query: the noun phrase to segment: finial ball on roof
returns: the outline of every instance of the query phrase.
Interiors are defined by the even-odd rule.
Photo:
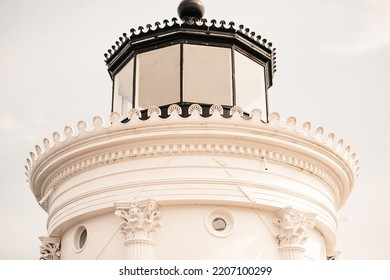
[[[191,18],[196,18],[200,19],[203,17],[205,10],[203,4],[200,0],[182,0],[178,7],[178,13],[180,18],[182,19],[186,17]]]

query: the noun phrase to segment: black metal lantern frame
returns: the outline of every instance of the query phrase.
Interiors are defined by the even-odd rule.
[[[224,107],[229,108],[236,105],[243,106],[237,102],[239,96],[237,92],[237,57],[242,56],[265,69],[262,77],[258,79],[263,79],[265,93],[264,100],[263,115],[268,116],[268,103],[267,90],[271,87],[274,74],[276,70],[275,51],[271,44],[242,25],[237,29],[232,21],[228,24],[224,21],[218,22],[212,19],[209,25],[206,19],[184,18],[179,22],[175,17],[170,21],[156,22],[154,28],[150,23],[145,27],[139,27],[138,32],[134,29],[130,29],[130,35],[124,34],[105,55],[109,74],[113,81],[112,106],[110,110],[114,111],[115,95],[115,76],[131,62],[132,72],[133,77],[129,77],[129,84],[131,88],[130,107],[144,109],[137,102],[138,86],[136,76],[141,74],[138,65],[138,60],[147,53],[173,46],[177,46],[177,72],[178,96],[169,101],[153,104],[164,108],[172,104],[186,105],[196,103],[205,106],[218,103]],[[231,94],[221,102],[212,102],[208,100],[194,100],[190,97],[186,97],[185,90],[186,73],[185,69],[186,65],[191,58],[190,54],[191,46],[200,46],[195,48],[202,52],[202,46],[214,50],[218,49],[231,52],[228,64],[231,68],[229,73],[231,81],[228,82],[231,87]],[[207,76],[207,68],[215,66],[205,63],[204,70]],[[153,81],[148,81],[144,83],[153,83]],[[207,98],[211,97],[210,93]]]

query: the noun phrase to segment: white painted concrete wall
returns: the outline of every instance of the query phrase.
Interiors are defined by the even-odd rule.
[[[162,227],[155,232],[153,252],[156,259],[278,259],[280,255],[278,242],[293,242],[286,239],[287,231],[285,225],[291,217],[287,215],[279,225],[274,224],[280,209],[293,208],[292,214],[313,219],[313,223],[308,229],[301,223],[296,225],[307,232],[307,238],[298,238],[305,248],[304,259],[325,259],[328,252],[333,251],[336,243],[337,211],[348,197],[357,173],[357,166],[348,149],[344,150],[332,139],[323,139],[318,128],[315,135],[311,134],[306,125],[300,130],[291,125],[291,118],[286,127],[280,125],[275,115],[268,124],[263,124],[255,113],[249,121],[236,113],[229,119],[223,118],[216,109],[210,118],[200,117],[195,111],[189,118],[182,118],[173,110],[170,118],[162,119],[156,114],[158,107],[146,122],[135,118],[125,125],[119,122],[120,117],[114,115],[110,126],[104,127],[99,119],[92,131],[85,131],[85,125],[79,122],[79,134],[73,135],[67,133],[66,139],[61,141],[57,135],[52,148],[46,145],[46,150],[37,149],[37,158],[32,159],[28,169],[31,186],[37,198],[48,213],[48,235],[61,238],[61,259],[126,258],[125,237],[119,229],[122,220],[114,215],[118,203],[131,203],[151,199],[157,203],[161,216],[159,222]],[[208,231],[206,219],[212,209],[218,209],[233,219],[231,234],[225,237],[217,237]],[[74,252],[74,233],[81,224],[88,229],[88,243],[83,251]],[[286,251],[284,257],[294,256]]]

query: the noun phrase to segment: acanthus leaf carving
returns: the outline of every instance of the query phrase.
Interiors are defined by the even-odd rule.
[[[291,207],[287,207],[277,212],[276,217],[273,221],[273,224],[281,229],[281,231],[276,237],[278,243],[281,247],[290,246],[303,246],[306,239],[308,231],[314,227],[314,222],[315,214],[304,213],[296,210]]]
[[[60,238],[56,237],[40,237],[41,242],[40,249],[40,253],[41,255],[40,260],[59,260],[61,255],[60,250],[61,243],[60,242]]]
[[[157,229],[161,227],[160,223],[158,221],[161,216],[161,212],[158,210],[158,206],[156,202],[151,200],[128,204],[127,205],[119,204],[115,213],[116,216],[122,218],[121,227],[122,233],[126,234],[128,241],[140,239],[154,241],[154,234]]]

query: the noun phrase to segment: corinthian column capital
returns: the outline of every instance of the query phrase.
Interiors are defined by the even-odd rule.
[[[40,250],[40,254],[41,254],[40,260],[59,260],[60,258],[60,243],[61,239],[57,237],[47,237],[43,236],[38,238],[41,240]]]
[[[274,225],[280,228],[281,232],[276,236],[279,246],[302,246],[307,236],[308,231],[312,229],[314,225],[315,214],[300,212],[290,207],[287,207],[282,209],[276,213],[276,217],[273,221]]]
[[[158,205],[156,201],[152,200],[147,200],[138,202],[130,203],[117,203],[117,208],[114,214],[122,219],[121,227],[122,233],[126,234],[126,243],[134,241],[141,241],[150,242],[154,243],[154,234],[156,230],[161,226],[158,221],[161,216],[161,212],[158,209]]]

